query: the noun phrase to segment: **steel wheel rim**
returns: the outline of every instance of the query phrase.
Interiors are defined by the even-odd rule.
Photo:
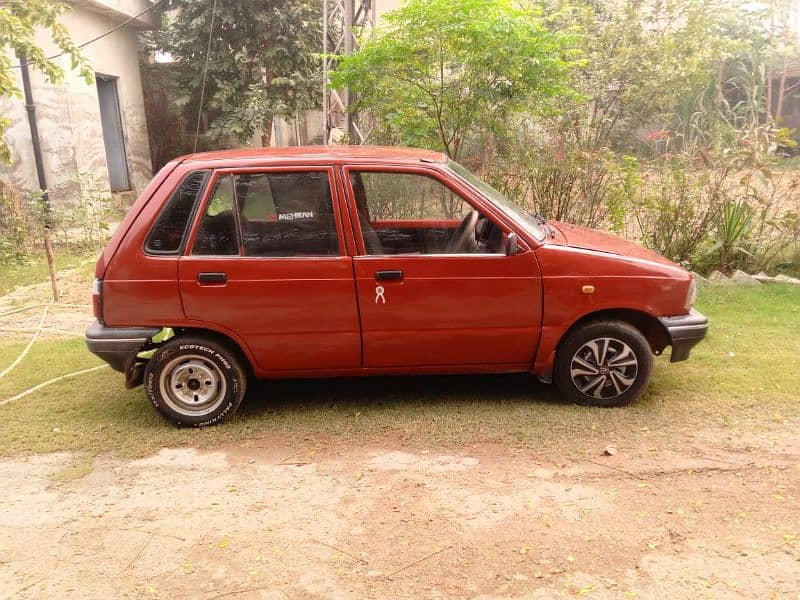
[[[173,410],[178,413],[189,416],[205,416],[214,412],[224,401],[227,389],[226,380],[220,368],[214,363],[202,355],[182,355],[171,360],[162,371],[159,382],[161,396],[166,404]]]
[[[638,374],[638,360],[631,346],[617,338],[601,337],[586,342],[574,353],[570,365],[570,376],[575,387],[584,395],[600,400],[610,400],[623,394],[633,386]]]

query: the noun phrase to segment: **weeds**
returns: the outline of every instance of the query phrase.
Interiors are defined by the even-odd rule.
[[[750,234],[753,212],[749,205],[743,201],[733,202],[728,200],[723,206],[721,215],[717,222],[715,230],[715,241],[708,253],[720,252],[716,262],[719,268],[725,271],[731,271],[745,257],[753,256],[745,247]]]
[[[109,191],[101,185],[97,177],[89,173],[79,172],[73,182],[77,192],[75,205],[67,209],[54,209],[54,219],[61,243],[65,247],[72,245],[73,250],[84,249],[98,249],[102,247],[109,233],[109,217],[113,216],[112,204],[113,200]]]
[[[0,264],[20,264],[34,251],[36,240],[42,239],[35,235],[37,231],[34,215],[29,207],[31,203],[20,190],[0,181]]]
[[[523,200],[533,211],[557,221],[567,221],[593,228],[605,226],[616,232],[621,232],[624,227],[628,194],[638,185],[638,164],[636,158],[625,156],[619,157],[607,150],[592,152],[578,151],[567,156],[549,153],[538,148],[520,155],[512,162],[505,157],[490,170],[490,177],[494,185],[510,197]],[[508,168],[497,168],[502,161]]]
[[[59,252],[69,256],[80,255],[99,250],[104,245],[110,230],[109,220],[116,216],[112,204],[112,197],[94,176],[80,172],[72,184],[75,190],[74,204],[70,206],[58,206],[47,210],[39,193],[28,193],[0,181],[0,267],[11,269],[35,262],[43,255],[44,224],[49,221]]]

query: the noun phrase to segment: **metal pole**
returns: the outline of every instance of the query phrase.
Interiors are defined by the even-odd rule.
[[[44,247],[49,269],[53,299],[54,303],[58,301],[57,278],[51,236],[51,228],[53,224],[52,213],[49,196],[47,189],[47,182],[43,162],[35,105],[33,99],[28,63],[24,55],[19,57],[25,107],[27,113],[38,183],[40,189],[43,206],[44,234]]]
[[[28,119],[34,156],[34,160],[37,177],[42,199],[44,206],[44,212],[45,226],[49,228],[52,224],[52,218],[50,202],[47,188],[47,184],[42,155],[41,146],[36,115],[36,110],[32,95],[32,91],[28,63],[25,57],[19,57],[23,90],[25,107]]]
[[[329,50],[328,43],[328,4],[329,0],[323,0],[323,39],[322,90],[323,124],[323,136],[324,134],[323,144],[328,146],[329,140],[329,131],[330,125],[329,121],[328,90],[328,54]]]
[[[344,0],[344,25],[343,29],[344,33],[344,53],[346,57],[353,53],[355,42],[353,35],[352,28],[354,17],[354,0]],[[352,115],[350,111],[351,101],[350,89],[346,87],[344,90],[345,120],[345,130],[352,140],[353,138],[353,130],[352,126],[353,122]]]

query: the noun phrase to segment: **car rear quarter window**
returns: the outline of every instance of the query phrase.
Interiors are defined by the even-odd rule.
[[[184,178],[166,203],[149,233],[145,245],[145,251],[154,254],[173,254],[179,252],[182,247],[194,209],[203,189],[209,173],[204,170],[191,173]]]

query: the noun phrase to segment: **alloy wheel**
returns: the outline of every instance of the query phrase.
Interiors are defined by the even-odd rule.
[[[635,353],[628,344],[618,339],[609,337],[601,337],[586,342],[574,353],[570,365],[570,376],[576,389],[585,395],[602,400],[613,399],[625,393],[636,381],[639,364]]]

